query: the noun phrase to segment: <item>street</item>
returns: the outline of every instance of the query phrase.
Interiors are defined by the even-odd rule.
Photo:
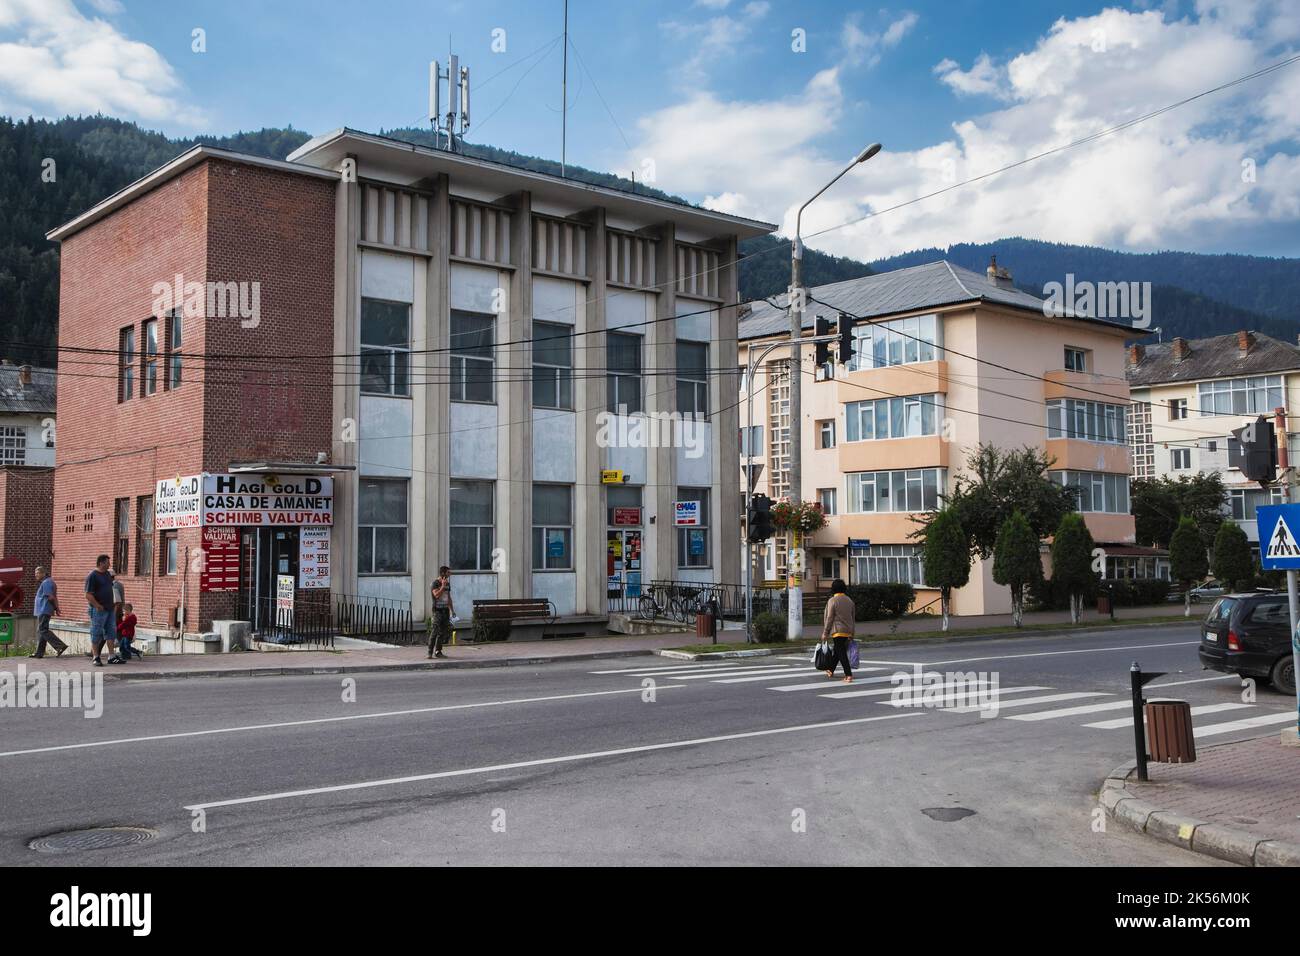
[[[102,719],[86,720],[78,710],[5,710],[0,751],[0,864],[211,864],[552,864],[1203,865],[1214,862],[1139,836],[1112,822],[1097,833],[1095,790],[1108,771],[1133,754],[1127,695],[1129,663],[1167,672],[1147,694],[1192,702],[1199,746],[1275,732],[1295,716],[1293,702],[1265,687],[1244,704],[1238,679],[1198,669],[1195,626],[1175,625],[1082,635],[864,649],[858,680],[851,688],[818,674],[799,656],[688,664],[654,656],[525,667],[330,676],[109,682]],[[917,663],[933,671],[983,671],[998,680],[999,713],[892,706],[890,675]],[[145,827],[157,835],[133,846],[72,853],[36,853],[28,841],[58,831],[105,826]]]

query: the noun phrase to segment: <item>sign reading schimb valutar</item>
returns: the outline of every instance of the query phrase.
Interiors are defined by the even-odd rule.
[[[160,481],[156,489],[155,519],[158,529],[204,526],[332,526],[333,478],[326,476],[296,476],[275,477],[263,475],[204,474],[196,476]]]

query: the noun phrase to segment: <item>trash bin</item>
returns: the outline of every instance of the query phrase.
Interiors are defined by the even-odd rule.
[[[1098,614],[1104,615],[1108,615],[1112,613],[1111,604],[1111,597],[1109,593],[1105,592],[1098,595],[1097,600],[1096,607]]]
[[[0,614],[0,645],[9,645],[13,643],[15,631],[14,626],[14,619],[12,615],[4,614]]]
[[[1190,703],[1180,700],[1149,701],[1145,707],[1149,759],[1156,762],[1173,763],[1195,762],[1196,758]]]
[[[714,618],[712,614],[707,612],[702,611],[696,615],[696,637],[712,637],[714,634]]]

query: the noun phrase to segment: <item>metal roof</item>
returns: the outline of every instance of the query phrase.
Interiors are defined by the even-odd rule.
[[[809,290],[810,300],[803,314],[803,329],[812,329],[817,316],[835,320],[838,310],[866,318],[875,318],[967,302],[986,302],[1026,310],[1043,316],[1044,300],[1017,288],[999,284],[986,276],[940,259],[935,262],[815,287]],[[787,295],[774,298],[776,305],[764,299],[750,303],[754,311],[740,320],[739,339],[744,340],[788,333]],[[1131,332],[1130,326],[1081,315],[1066,315],[1070,319]]]
[[[1254,341],[1245,353],[1239,348],[1237,332],[1208,338],[1185,340],[1190,352],[1180,361],[1174,360],[1174,342],[1142,345],[1142,359],[1139,364],[1126,366],[1126,377],[1131,387],[1265,374],[1300,370],[1300,346],[1258,333],[1250,333]]]
[[[56,409],[55,387],[56,371],[48,368],[30,367],[31,381],[26,386],[19,383],[22,366],[0,364],[0,413],[13,414],[53,414]]]

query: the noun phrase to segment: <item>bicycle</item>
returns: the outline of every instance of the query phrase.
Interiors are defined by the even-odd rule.
[[[659,617],[671,617],[679,622],[685,623],[689,615],[689,607],[685,599],[673,588],[668,588],[658,585],[651,585],[646,593],[641,596],[638,607],[639,617],[652,623]]]

